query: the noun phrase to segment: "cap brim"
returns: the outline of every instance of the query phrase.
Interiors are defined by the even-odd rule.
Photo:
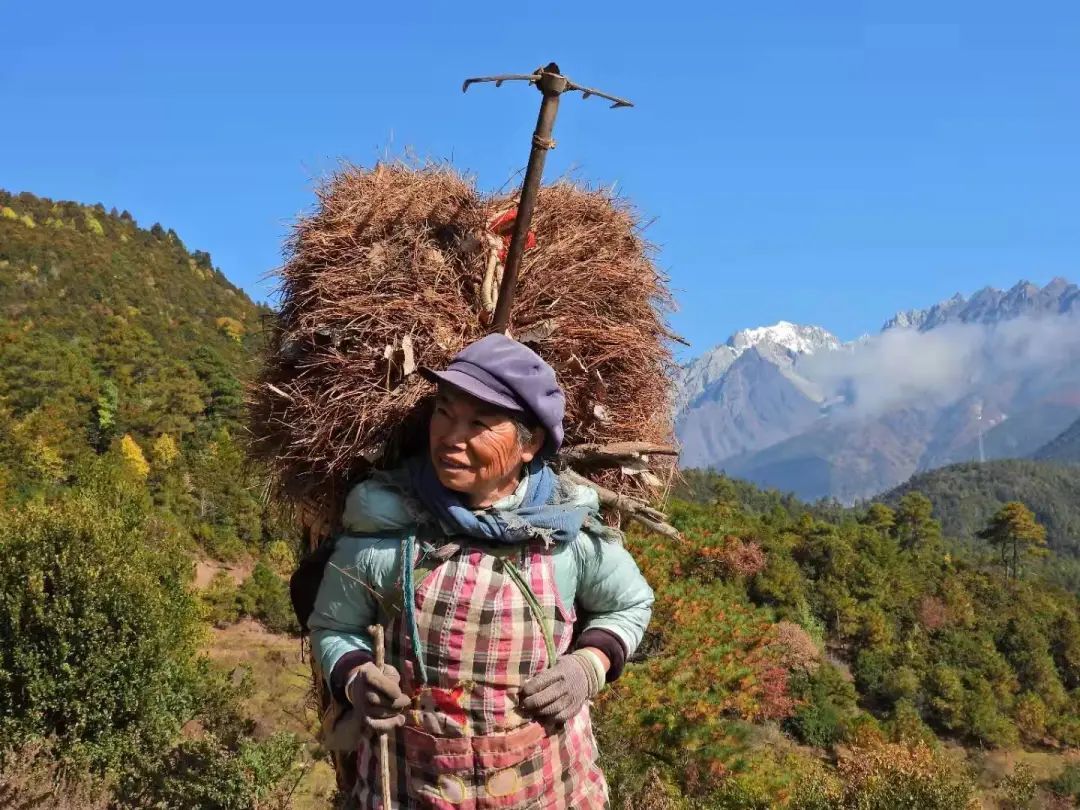
[[[522,413],[526,410],[514,399],[492,389],[480,381],[458,370],[450,369],[443,371],[435,371],[426,367],[420,367],[417,372],[428,381],[437,384],[443,383],[448,384],[479,400],[491,405],[516,413]]]

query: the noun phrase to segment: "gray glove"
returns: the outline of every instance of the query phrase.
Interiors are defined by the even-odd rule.
[[[381,670],[371,661],[357,668],[351,676],[346,685],[345,692],[347,698],[368,727],[377,732],[386,732],[405,723],[403,711],[412,702],[400,689],[400,674],[392,665],[384,664]]]
[[[596,658],[581,650],[558,659],[554,666],[537,674],[522,686],[521,693],[524,698],[522,707],[539,719],[562,723],[577,714],[588,700],[596,696],[604,684],[601,667]]]

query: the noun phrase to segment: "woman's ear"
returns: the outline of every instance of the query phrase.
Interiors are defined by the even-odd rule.
[[[530,440],[522,449],[521,457],[523,462],[527,464],[534,459],[546,442],[546,433],[542,427],[536,427],[532,432],[532,436]]]

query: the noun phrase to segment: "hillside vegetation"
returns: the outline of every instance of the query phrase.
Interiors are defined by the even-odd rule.
[[[1021,501],[1033,511],[1040,523],[1046,527],[1049,546],[1064,556],[1080,556],[1080,466],[1028,460],[995,460],[982,463],[958,464],[917,475],[882,498],[883,502],[895,507],[908,492],[919,491],[931,500],[935,515],[947,537],[972,538],[1007,501]]]
[[[282,581],[263,565],[249,581],[209,603],[191,590],[194,554],[230,557],[270,551],[289,559],[280,522],[260,503],[260,472],[246,463],[241,445],[243,386],[256,361],[261,310],[225,279],[204,252],[189,252],[171,230],[138,227],[127,213],[0,192],[0,560],[0,796],[0,807],[282,808],[304,767],[296,736],[259,728],[242,707],[253,686],[240,669],[231,675],[203,657],[209,620],[222,610],[292,625]]]
[[[4,194],[0,201],[0,560],[0,806],[114,807],[215,810],[277,809],[329,790],[326,771],[304,790],[296,789],[321,752],[301,748],[312,723],[299,715],[307,675],[281,654],[287,637],[275,637],[273,657],[240,647],[235,621],[243,615],[286,631],[292,622],[281,576],[293,563],[285,525],[260,503],[260,471],[245,463],[240,445],[241,392],[260,348],[259,309],[223,279],[205,254],[188,252],[174,233],[93,207]],[[1042,557],[1044,533],[1022,503],[991,510],[964,545],[944,536],[929,499],[916,493],[860,510],[805,503],[712,474],[690,474],[670,509],[684,541],[630,534],[627,542],[657,593],[654,621],[632,667],[598,700],[596,722],[615,807],[635,810],[709,808],[850,808],[952,810],[983,800],[999,807],[1058,807],[1080,796],[1080,767],[1066,768],[1061,751],[1080,746],[1080,601],[1041,575],[1059,557]],[[984,748],[1044,757],[1046,767],[979,783],[971,766]],[[242,582],[219,570],[200,594],[192,587],[194,554],[249,558],[250,576]],[[252,684],[249,669],[226,670],[209,660],[239,664],[246,658],[261,679],[277,666],[298,685]],[[233,648],[202,654],[214,637]]]
[[[140,229],[128,213],[0,191],[0,503],[18,504],[52,495],[75,481],[81,468],[102,454],[120,454],[141,470],[161,514],[183,531],[190,543],[215,556],[233,556],[272,540],[272,522],[258,498],[258,475],[247,469],[241,445],[244,382],[253,372],[260,340],[260,307],[224,278],[205,252],[189,252],[175,233],[158,225]]]
[[[957,808],[969,806],[977,794],[969,771],[946,752],[944,741],[978,748],[1068,748],[1080,745],[1080,600],[1020,566],[1018,577],[996,563],[947,544],[924,496],[908,495],[895,510],[881,504],[831,521],[776,493],[762,493],[723,477],[697,473],[691,483],[700,503],[677,501],[670,505],[684,542],[632,536],[629,543],[658,595],[653,624],[636,665],[603,698],[600,725],[617,798],[635,807]],[[981,795],[1004,806],[1049,806],[1054,794],[1031,785],[1028,803],[1017,803],[1024,771]]]

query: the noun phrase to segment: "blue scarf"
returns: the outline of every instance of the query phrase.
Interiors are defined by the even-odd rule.
[[[408,468],[413,489],[426,508],[450,534],[460,534],[494,543],[517,545],[536,539],[556,543],[565,543],[573,541],[591,516],[590,508],[572,503],[559,486],[558,476],[541,458],[535,458],[527,468],[528,477],[525,495],[520,505],[511,511],[490,507],[480,510],[469,509],[459,494],[442,486],[428,455],[424,454],[408,461]]]

